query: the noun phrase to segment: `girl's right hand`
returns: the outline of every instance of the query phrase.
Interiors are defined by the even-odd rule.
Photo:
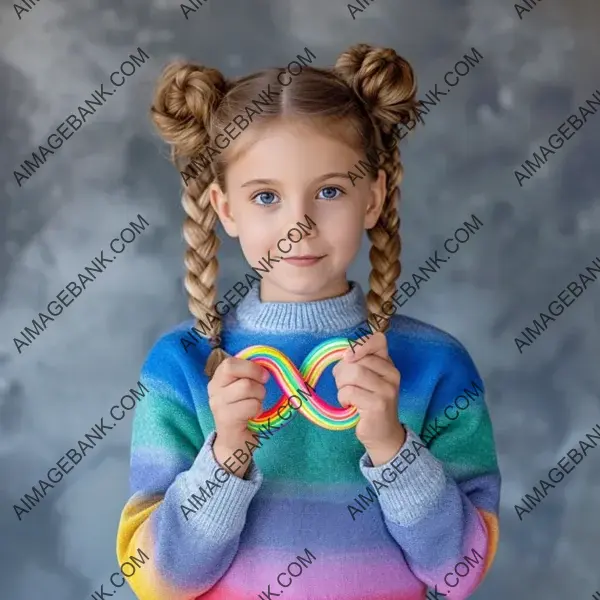
[[[215,457],[221,466],[239,449],[247,453],[245,441],[256,442],[248,428],[248,421],[262,413],[262,405],[266,392],[265,384],[269,378],[268,371],[252,361],[228,356],[217,368],[207,387],[210,407],[215,421],[216,438],[212,447]],[[235,474],[239,477],[243,477],[251,462],[249,459]]]

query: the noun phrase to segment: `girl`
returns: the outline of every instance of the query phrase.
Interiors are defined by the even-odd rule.
[[[399,219],[396,205],[402,172],[394,127],[416,120],[416,82],[411,66],[393,51],[360,44],[343,53],[332,70],[309,67],[272,69],[229,82],[215,69],[179,63],[168,66],[160,78],[151,112],[156,127],[172,149],[172,158],[184,177],[186,287],[194,323],[184,323],[157,341],[143,368],[144,383],[151,391],[135,412],[131,461],[131,496],[121,515],[117,545],[119,563],[144,551],[150,558],[127,579],[140,600],[234,600],[284,598],[288,600],[407,600],[469,597],[491,566],[497,546],[500,479],[490,419],[483,397],[483,384],[469,354],[456,339],[434,327],[393,312],[404,303],[394,287],[400,273]],[[320,342],[340,337],[349,342],[343,359],[322,374],[310,392],[358,417],[356,426],[340,430],[321,428],[299,413],[303,398],[289,399],[258,433],[250,423],[277,403],[283,392],[265,367],[235,354],[258,343],[281,350],[297,368]],[[238,294],[217,302],[217,217],[230,237],[238,237],[248,263],[265,265],[236,288]],[[363,229],[372,241],[370,288],[367,295],[345,275],[360,247]],[[354,331],[371,315],[370,332],[355,340]]]

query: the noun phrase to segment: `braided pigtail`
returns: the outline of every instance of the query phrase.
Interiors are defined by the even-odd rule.
[[[407,123],[416,116],[416,82],[413,70],[409,63],[389,48],[374,48],[366,44],[359,44],[350,48],[338,58],[334,70],[364,103],[374,125],[376,148],[368,149],[368,155],[377,157],[373,162],[386,172],[386,196],[380,216],[375,226],[366,232],[372,244],[369,255],[372,268],[369,277],[370,288],[366,297],[367,308],[370,314],[380,312],[382,305],[391,300],[396,290],[396,282],[401,273],[400,254],[401,250],[400,225],[397,203],[400,198],[399,186],[403,173],[399,150],[396,146],[394,129],[398,124]],[[380,330],[385,331],[390,323],[387,319]]]
[[[228,84],[220,72],[213,69],[187,63],[175,62],[166,67],[158,81],[151,110],[151,117],[162,138],[171,145],[171,160],[180,168],[185,165],[193,174],[194,157],[202,153],[209,143],[212,117],[228,90]],[[212,349],[205,366],[205,373],[211,378],[218,366],[228,355],[221,347],[222,322],[214,307],[217,294],[216,284],[218,272],[217,252],[221,242],[215,232],[218,217],[210,203],[208,187],[215,179],[215,170],[213,164],[188,180],[182,196],[182,204],[186,213],[183,229],[183,233],[187,246],[184,259],[186,268],[185,287],[188,293],[188,308],[196,320],[196,330],[200,327],[205,331],[204,319],[208,322],[209,333],[207,337]]]

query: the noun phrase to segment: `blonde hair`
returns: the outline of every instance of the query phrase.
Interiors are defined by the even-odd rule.
[[[366,304],[370,313],[376,312],[396,291],[395,283],[401,272],[400,256],[401,246],[397,203],[403,171],[396,142],[396,126],[416,119],[416,79],[411,65],[391,48],[375,48],[366,44],[358,44],[343,52],[332,69],[307,67],[284,88],[277,78],[285,70],[278,68],[265,70],[234,80],[227,80],[218,70],[190,63],[175,62],[166,67],[158,80],[151,109],[151,117],[160,135],[171,147],[171,159],[180,171],[198,164],[194,158],[203,153],[225,126],[265,89],[272,89],[277,98],[261,110],[261,114],[253,118],[253,124],[288,116],[325,119],[345,126],[343,134],[352,138],[348,141],[364,152],[369,163],[383,169],[387,175],[386,196],[381,214],[375,226],[367,232],[372,245],[369,255],[371,266]],[[186,275],[185,286],[189,296],[189,309],[198,324],[202,318],[208,318],[211,350],[205,367],[206,374],[211,377],[219,364],[228,356],[220,346],[222,323],[215,309],[218,266],[217,253],[220,243],[215,231],[218,216],[210,204],[208,187],[214,180],[225,190],[224,174],[228,153],[217,151],[217,156],[193,178],[189,179],[181,197],[186,216],[183,232],[187,247],[185,254]]]

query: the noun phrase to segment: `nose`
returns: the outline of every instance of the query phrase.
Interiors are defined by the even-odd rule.
[[[313,239],[317,237],[318,233],[316,220],[312,218],[308,212],[305,212],[300,215],[294,215],[295,218],[289,220],[287,229],[284,236],[295,243],[305,239]]]
[[[313,206],[311,206],[310,202],[302,201],[293,203],[289,202],[288,207],[291,209],[288,214],[286,235],[289,230],[293,228],[299,229],[303,233],[303,237],[315,237],[318,233],[318,225],[317,220],[313,216],[315,212]]]

